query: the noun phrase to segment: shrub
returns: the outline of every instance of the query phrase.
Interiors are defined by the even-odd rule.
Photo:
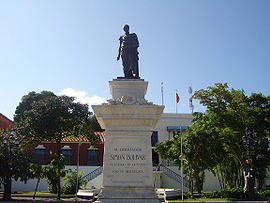
[[[213,191],[202,191],[202,197],[208,198],[212,198],[213,196]]]
[[[190,192],[185,192],[184,194],[185,198],[191,198],[192,197],[192,193]]]
[[[58,172],[57,162],[54,158],[48,165],[44,166],[43,165],[42,172],[42,176],[43,176],[47,179],[48,187],[48,191],[52,193],[57,193],[58,181],[57,177],[61,178],[65,177],[65,175],[70,171],[64,169],[64,157],[61,153],[60,160],[60,171]]]
[[[230,198],[245,199],[245,196],[243,188],[232,188],[230,189],[223,189],[214,191],[212,194],[209,194],[210,197],[215,198]]]
[[[258,191],[257,194],[258,199],[263,200],[270,200],[270,190],[265,190],[263,191]]]
[[[83,180],[84,172],[82,171],[81,170],[78,174],[78,187],[76,190],[77,180],[77,171],[75,170],[71,170],[69,175],[67,175],[64,179],[63,187],[62,188],[62,192],[65,194],[75,194],[77,191],[77,189],[82,189],[80,188],[85,187],[88,181],[84,179]]]

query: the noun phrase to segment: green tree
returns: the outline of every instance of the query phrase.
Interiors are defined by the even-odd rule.
[[[89,124],[94,131],[100,131],[98,132],[103,131],[100,125],[97,120],[95,115],[91,116],[91,117],[89,121]]]
[[[247,174],[252,172],[258,183],[259,188],[263,187],[267,167],[270,165],[270,153],[267,149],[268,145],[267,137],[269,137],[270,127],[270,97],[256,93],[246,96],[243,90],[229,89],[228,85],[219,83],[212,87],[195,92],[193,98],[200,100],[200,103],[207,107],[206,113],[198,113],[194,114],[194,119],[183,140],[184,151],[184,157],[189,168],[188,173],[191,179],[200,179],[200,175],[206,168],[218,176],[222,188],[228,188],[239,187],[247,184],[248,178]],[[171,139],[159,144],[157,148],[162,157],[168,158],[179,164],[180,142],[178,137]]]
[[[204,177],[204,170],[211,170],[214,174],[213,168],[220,162],[224,159],[224,151],[222,148],[222,144],[220,140],[216,139],[217,133],[215,128],[211,128],[209,117],[204,114],[200,113],[194,113],[193,118],[192,124],[184,137],[183,146],[183,150],[185,158],[189,166],[189,171],[191,180],[193,186],[193,178],[195,181],[195,189],[200,193],[203,187]]]
[[[207,169],[213,172],[213,167],[223,159],[222,143],[218,140],[216,140],[215,135],[217,134],[214,129],[209,126],[209,118],[205,114],[199,113],[194,113],[193,124],[189,129],[183,136],[183,157],[182,157],[185,161],[185,174],[189,176],[190,189],[193,194],[193,187],[196,191],[201,192],[203,185],[205,173],[203,172]],[[181,162],[181,156],[180,152],[181,146],[181,138],[179,134],[172,138],[168,139],[161,143],[158,143],[156,147],[156,151],[160,154],[162,158],[168,159],[172,161],[180,166]]]
[[[59,177],[63,178],[67,175],[66,174],[70,172],[70,170],[65,170],[64,159],[64,157],[61,153],[60,158],[60,163],[59,167],[57,164],[57,160],[55,159],[53,159],[49,164],[42,167],[42,177],[45,177],[49,186],[48,189],[49,192],[53,193],[57,193],[58,191],[58,179],[55,177]],[[60,171],[59,169],[60,167]]]
[[[64,182],[62,190],[64,194],[74,194],[80,189],[86,186],[87,182],[88,182],[87,180],[83,178],[84,174],[83,170],[82,172],[81,170],[77,175],[77,171],[75,170],[71,170],[68,175],[64,178]],[[78,179],[78,185],[77,182],[77,177]],[[75,187],[77,186],[78,188]],[[78,174],[78,178],[77,176]]]
[[[29,151],[30,149],[16,131],[14,128],[12,131],[5,131],[7,132],[1,131],[0,134],[0,184],[3,184],[4,190],[3,200],[11,200],[11,193],[12,179],[17,180],[26,181],[29,179],[34,177],[34,174],[32,172],[32,168],[33,164],[31,164],[31,159],[29,155]]]
[[[210,118],[210,127],[216,130],[217,134],[216,138],[220,140],[223,144],[223,148],[227,154],[223,162],[220,163],[218,167],[226,183],[226,187],[237,187],[242,182],[241,179],[245,178],[245,182],[247,183],[247,175],[250,171],[251,166],[254,170],[254,174],[253,174],[260,183],[259,185],[263,185],[266,169],[270,163],[270,155],[266,148],[262,148],[262,143],[269,136],[270,100],[270,96],[265,96],[259,93],[254,93],[249,96],[246,96],[243,90],[230,89],[226,83],[224,84],[219,83],[212,87],[197,91],[194,95],[194,99],[199,99],[201,104],[207,107],[207,111],[206,116]],[[248,138],[246,145],[243,141],[247,136]],[[252,165],[249,160],[252,160]]]
[[[61,176],[60,175],[61,168],[60,159],[61,150],[60,145],[63,138],[70,136],[77,136],[79,133],[83,136],[88,137],[89,140],[94,139],[93,131],[87,124],[89,121],[91,113],[89,111],[87,105],[75,102],[73,97],[63,96],[57,96],[50,92],[44,91],[40,93],[31,92],[27,95],[23,97],[21,102],[16,109],[14,119],[17,125],[22,127],[21,132],[29,139],[37,142],[44,141],[48,141],[55,142],[57,146],[56,159],[58,170],[56,179],[58,183],[57,187],[58,199],[60,199],[60,191],[61,193],[60,180]]]
[[[18,124],[19,123],[23,123],[24,125],[27,118],[27,114],[26,113],[31,110],[34,103],[39,101],[47,97],[55,96],[56,95],[52,92],[48,91],[42,91],[41,93],[37,93],[33,91],[31,92],[30,92],[26,95],[22,97],[21,101],[17,107],[16,108],[14,116],[14,122]]]

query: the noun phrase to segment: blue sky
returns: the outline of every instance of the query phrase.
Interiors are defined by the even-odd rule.
[[[123,34],[122,26],[128,22],[131,31],[138,35],[140,43],[139,51],[140,77],[149,82],[146,98],[156,104],[161,104],[161,82],[164,82],[164,96],[165,112],[175,113],[175,89],[181,98],[177,112],[185,113],[189,112],[188,101],[188,88],[191,84],[194,91],[211,86],[218,82],[228,82],[229,86],[238,89],[244,89],[246,93],[259,92],[269,96],[270,54],[270,0],[140,0],[136,1],[132,0],[56,0],[0,0],[0,60],[1,90],[0,112],[12,119],[16,107],[19,103],[22,96],[32,91],[50,90],[57,94],[63,93],[77,96],[79,101],[91,104],[96,104],[102,102],[111,97],[109,92],[108,81],[123,75],[121,61],[116,61],[119,36]],[[195,111],[205,110],[195,101]]]

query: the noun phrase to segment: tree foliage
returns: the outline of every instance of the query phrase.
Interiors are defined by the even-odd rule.
[[[25,122],[25,121],[27,118],[26,112],[27,112],[31,110],[34,103],[39,101],[47,97],[55,96],[56,95],[52,92],[48,91],[42,91],[41,93],[37,93],[33,91],[31,92],[30,92],[26,95],[22,97],[21,101],[17,107],[16,108],[15,114],[14,117],[14,122],[16,123]]]
[[[31,158],[29,155],[29,150],[30,150],[29,146],[25,143],[23,138],[13,129],[13,131],[1,131],[0,134],[0,186],[2,183],[4,187],[4,191],[3,200],[11,200],[11,191],[12,179],[17,180],[26,181],[31,178],[34,178],[35,174],[33,172],[34,166],[31,162]]]
[[[223,146],[221,149],[224,150],[224,160],[215,167],[223,179],[224,187],[230,187],[228,188],[243,186],[243,174],[247,169],[246,159],[252,159],[253,163],[254,175],[259,183],[258,187],[262,187],[266,174],[266,170],[270,163],[270,154],[268,149],[267,151],[267,137],[269,137],[270,127],[269,118],[270,120],[270,97],[262,95],[261,93],[254,93],[249,96],[247,96],[243,90],[230,89],[226,83],[224,84],[218,83],[213,87],[209,87],[205,90],[199,90],[194,94],[194,98],[199,99],[201,104],[207,107],[207,113],[205,114],[210,120],[209,126],[217,131],[216,140],[220,140]],[[248,149],[242,139],[249,133],[250,137]]]
[[[90,121],[91,114],[88,109],[88,105],[75,102],[75,98],[66,96],[56,96],[53,92],[43,91],[40,93],[31,92],[27,95],[22,97],[22,100],[16,109],[14,119],[17,125],[21,127],[21,132],[31,141],[37,142],[46,141],[55,142],[57,146],[56,159],[56,165],[58,166],[58,170],[56,179],[58,183],[57,189],[58,191],[58,198],[60,198],[60,177],[61,166],[60,159],[60,152],[61,154],[60,144],[63,138],[71,136],[76,136],[80,135],[86,137],[91,141],[96,141],[92,127],[90,125]]]
[[[67,176],[64,179],[63,189],[62,190],[64,194],[74,194],[80,189],[81,189],[86,186],[87,182],[88,182],[87,180],[83,178],[84,174],[83,170],[82,172],[81,170],[77,175],[77,171],[75,170],[71,170]],[[77,180],[78,181],[78,185],[77,182]],[[77,185],[77,189],[76,187]],[[78,177],[78,180],[77,179]]]
[[[42,141],[46,140],[59,142],[65,137],[78,134],[78,130],[84,122],[88,121],[90,114],[89,116],[88,106],[79,103],[75,103],[74,98],[65,96],[50,96],[36,102],[32,105],[32,109],[24,113],[26,117],[25,121],[29,127],[28,130],[28,136],[29,136]]]
[[[97,120],[95,115],[91,116],[91,117],[89,121],[89,124],[94,131],[100,131],[98,132],[103,131],[100,125]]]
[[[252,159],[253,172],[257,180],[259,188],[263,187],[267,168],[270,164],[270,153],[268,149],[268,144],[267,137],[269,137],[270,127],[270,97],[262,95],[261,93],[253,93],[248,97],[243,90],[230,89],[227,84],[217,83],[214,87],[210,87],[195,92],[193,98],[198,99],[200,103],[207,107],[206,113],[195,113],[192,124],[183,138],[183,148],[185,163],[187,168],[187,173],[191,179],[199,179],[203,171],[207,169],[211,171],[219,177],[221,188],[229,188],[244,186],[244,174],[248,171],[247,160]],[[168,158],[176,163],[180,164],[180,140],[177,136],[157,145],[157,150],[161,155],[162,158]],[[249,132],[250,139],[248,144],[242,141]]]
[[[41,176],[46,178],[49,186],[48,189],[49,192],[53,193],[57,193],[58,191],[58,179],[55,177],[59,177],[64,178],[69,171],[70,173],[70,170],[63,169],[65,168],[64,161],[64,157],[61,153],[60,158],[60,166],[57,165],[57,161],[58,160],[54,159],[49,164],[42,167]],[[61,168],[60,169],[60,170],[57,169]]]

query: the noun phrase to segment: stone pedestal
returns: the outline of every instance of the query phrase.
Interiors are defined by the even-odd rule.
[[[152,149],[151,146],[151,135],[153,130],[163,111],[164,106],[159,106],[147,101],[144,97],[146,93],[148,83],[141,79],[117,79],[109,82],[110,90],[113,97],[105,104],[92,106],[95,114],[101,126],[105,131],[104,161],[103,168],[103,184],[99,200],[101,203],[112,202],[124,202],[128,203],[135,202],[141,203],[146,202],[158,202],[153,185]]]

